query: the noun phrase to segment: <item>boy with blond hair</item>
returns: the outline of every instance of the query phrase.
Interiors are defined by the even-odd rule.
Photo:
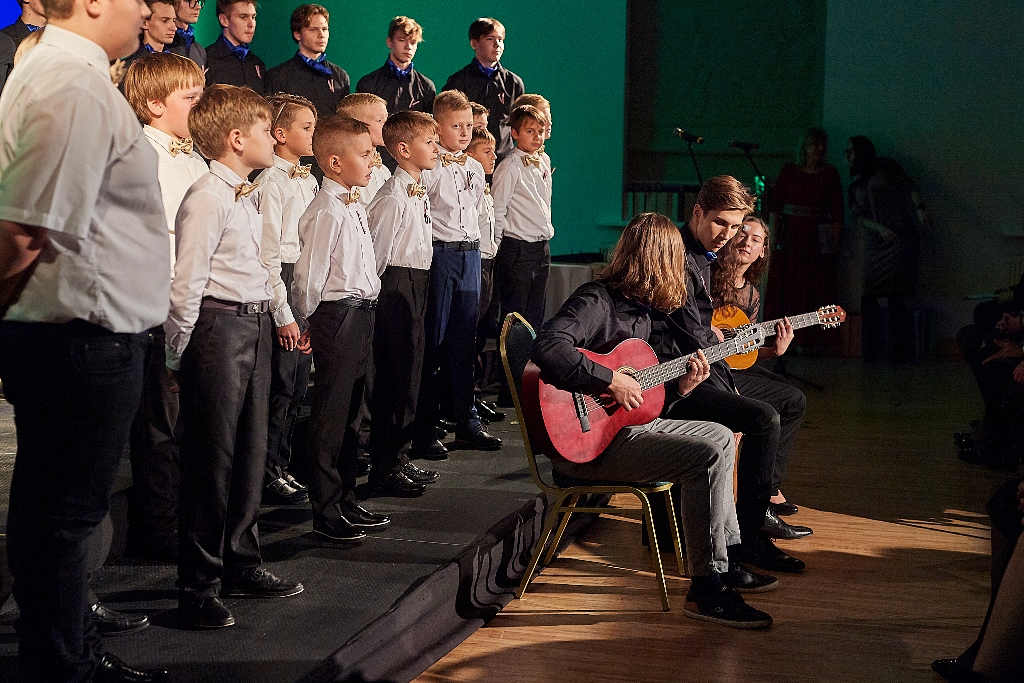
[[[128,548],[137,556],[176,562],[178,546],[177,507],[180,478],[179,463],[178,394],[173,391],[164,367],[165,338],[162,325],[151,329],[151,342],[147,354],[142,401],[131,432],[130,445],[133,485],[128,518]],[[143,128],[143,133],[159,158],[158,176],[169,233],[172,271],[175,258],[174,227],[178,208],[189,187],[209,170],[205,162],[195,150],[188,125],[188,115],[201,96],[204,86],[204,75],[197,64],[179,55],[160,53],[145,56],[130,66],[122,83],[125,94]]]
[[[391,522],[387,517],[370,512],[358,504],[355,495],[357,472],[358,437],[353,425],[361,404],[367,362],[371,351],[375,310],[380,284],[366,213],[357,198],[372,176],[374,149],[367,125],[352,118],[333,116],[319,120],[313,138],[313,153],[325,175],[322,188],[299,220],[300,256],[295,268],[292,290],[297,317],[309,323],[304,335],[312,345],[316,376],[309,426],[309,451],[314,470],[308,493],[313,510],[313,533],[331,541],[354,541],[365,537],[365,532],[383,529]]]
[[[218,628],[234,625],[235,619],[219,597],[286,597],[302,592],[302,584],[278,578],[262,566],[257,524],[266,454],[271,347],[275,330],[269,311],[271,294],[268,271],[260,259],[261,222],[253,193],[256,187],[245,180],[253,170],[273,165],[273,141],[269,134],[272,112],[264,99],[247,88],[216,84],[208,88],[189,115],[189,126],[198,147],[211,161],[210,172],[193,184],[182,201],[176,220],[177,258],[171,289],[171,310],[166,325],[166,364],[179,381],[182,424],[181,459],[182,481],[179,509],[178,616],[185,625],[195,628]]]
[[[415,69],[413,59],[423,38],[422,27],[414,20],[406,16],[396,16],[389,24],[386,42],[389,52],[388,58],[382,67],[362,77],[357,83],[356,91],[376,94],[386,101],[388,112],[392,114],[407,110],[419,111],[428,113],[432,112],[436,91],[434,83]]]
[[[382,98],[370,93],[354,93],[343,97],[337,106],[337,115],[360,121],[367,125],[375,149],[373,159],[373,171],[365,190],[360,191],[359,200],[364,208],[368,207],[378,191],[391,176],[391,172],[384,163],[378,148],[384,145],[382,129],[388,115],[386,103]]]
[[[206,49],[196,41],[193,26],[197,23],[205,0],[176,0],[175,9],[176,13],[175,24],[176,28],[174,40],[165,50],[189,58],[204,69],[206,65]]]
[[[269,271],[272,294],[271,312],[276,328],[276,342],[273,346],[267,459],[263,500],[268,503],[289,504],[305,502],[308,498],[307,487],[296,480],[289,471],[292,452],[292,437],[296,418],[305,394],[311,367],[311,356],[308,346],[300,348],[299,342],[301,331],[292,310],[293,302],[290,292],[295,264],[299,257],[298,220],[318,191],[318,182],[311,175],[311,165],[300,165],[300,157],[312,156],[312,143],[318,111],[307,98],[281,93],[268,98],[273,114],[270,128],[275,141],[274,165],[260,173],[256,180],[259,185],[259,203],[263,226],[261,249],[261,259]]]
[[[423,172],[434,167],[438,156],[436,122],[423,112],[403,111],[389,117],[383,128],[385,145],[398,164],[395,173],[380,190],[368,210],[378,272],[382,280],[373,348],[376,387],[371,400],[370,455],[372,463],[369,482],[373,492],[379,495],[416,496],[439,477],[438,473],[419,468],[400,455],[401,449],[409,442],[418,399],[424,347],[423,325],[432,257],[430,206],[425,187],[421,183]]]
[[[487,129],[489,110],[481,104],[473,102],[472,104],[473,120],[473,125],[474,129]]]

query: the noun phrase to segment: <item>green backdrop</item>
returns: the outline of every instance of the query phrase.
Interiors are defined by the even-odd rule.
[[[495,2],[463,4],[418,1],[402,2],[346,3],[328,0],[323,3],[331,13],[331,35],[327,57],[347,71],[354,86],[360,77],[380,67],[387,57],[386,32],[389,21],[399,13],[415,18],[424,28],[424,41],[415,57],[416,68],[442,88],[449,75],[466,65],[473,56],[468,41],[468,25],[479,16],[494,16],[506,26],[507,36],[503,64],[523,78],[527,91],[542,94],[552,102],[554,131],[547,149],[558,172],[554,177],[553,220],[556,232],[551,248],[554,254],[594,251],[615,243],[619,230],[609,226],[619,223],[621,210],[626,3],[603,0],[582,5],[536,0],[524,0],[513,5]],[[253,49],[270,67],[291,58],[296,48],[289,31],[289,14],[300,3],[275,0],[259,6]],[[204,46],[213,42],[219,33],[213,0],[202,11],[196,36]]]

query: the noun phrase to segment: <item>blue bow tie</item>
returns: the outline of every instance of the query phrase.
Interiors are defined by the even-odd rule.
[[[321,55],[318,59],[314,60],[307,57],[297,51],[297,56],[310,68],[319,73],[328,76],[333,77],[334,73],[326,63],[325,55]]]
[[[27,29],[28,29],[30,33],[33,33],[43,27],[41,27],[41,26],[29,24],[26,23],[25,25]]]
[[[474,62],[475,62],[478,69],[487,76],[489,77],[493,76],[498,69],[498,67],[487,67],[483,65],[480,61],[474,58]]]
[[[716,253],[711,251],[705,251],[705,257],[708,262],[711,263],[717,260],[718,257]]]
[[[143,42],[142,47],[152,55],[155,51],[153,47],[152,47],[147,43]]]
[[[222,34],[221,39],[228,48],[232,55],[242,61],[246,59],[249,54],[250,50],[249,46],[246,44],[234,45]]]
[[[389,58],[386,63],[391,73],[399,78],[404,78],[410,74],[414,67],[414,63],[410,63],[409,67],[405,69],[401,69]]]
[[[195,40],[193,27],[191,25],[186,29],[177,28],[175,34],[180,37],[184,44],[185,51],[188,52]]]

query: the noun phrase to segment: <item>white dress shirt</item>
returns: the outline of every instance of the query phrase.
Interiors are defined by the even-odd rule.
[[[174,227],[178,208],[189,187],[209,170],[207,164],[196,151],[186,155],[182,150],[172,157],[170,145],[176,138],[149,125],[144,125],[144,134],[157,152],[159,161],[159,181],[166,219],[170,235],[172,272],[175,258],[175,246]]]
[[[262,224],[255,201],[255,193],[235,200],[235,188],[245,181],[223,164],[213,160],[209,172],[192,185],[181,203],[176,220],[176,239],[177,257],[171,289],[170,315],[165,323],[167,366],[177,370],[181,355],[188,343],[200,310],[202,298],[209,297],[236,304],[271,300],[268,270],[260,259]]]
[[[500,237],[497,233],[494,215],[494,202],[493,197],[489,190],[486,190],[480,203],[479,210],[480,250],[482,259],[493,259],[500,244]]]
[[[366,210],[372,201],[388,179],[392,177],[390,170],[382,164],[382,165],[373,169],[367,187],[359,189],[359,202]]]
[[[108,59],[102,47],[82,36],[51,24],[40,41],[10,74],[0,100],[0,219],[47,229],[47,239],[21,294],[3,316],[8,321],[63,323],[79,318],[118,333],[137,333],[158,325],[166,318],[170,269],[167,229],[160,193],[157,158],[129,104],[111,82]]]
[[[474,241],[480,239],[479,224],[479,204],[483,196],[485,176],[482,164],[467,155],[465,164],[451,163],[445,167],[439,155],[435,168],[424,172],[420,183],[427,185],[431,208],[433,239],[441,242]],[[458,152],[455,156],[463,156],[465,152]],[[442,154],[450,153],[442,147]]]
[[[507,236],[529,242],[549,240],[555,235],[551,219],[551,204],[552,186],[550,157],[543,152],[529,156],[517,147],[500,162],[494,172],[491,193],[494,199],[494,212],[497,234],[501,237]],[[523,164],[528,156],[539,159],[539,167],[536,163]]]
[[[381,276],[388,265],[429,270],[433,252],[429,197],[425,193],[421,198],[409,195],[409,187],[417,184],[409,173],[398,167],[394,176],[388,180],[380,190],[368,210],[370,229],[373,239],[377,273]]]
[[[299,220],[300,257],[295,267],[292,291],[296,314],[307,319],[322,301],[331,301],[347,298],[376,300],[380,290],[380,280],[375,269],[375,258],[365,210],[358,201],[345,205],[350,191],[330,178],[325,178],[321,189]]]
[[[290,173],[297,166],[275,155],[273,166],[262,171],[257,178],[258,188],[258,202],[263,224],[261,257],[270,274],[270,282],[273,294],[271,308],[276,327],[283,327],[296,321],[288,303],[287,290],[281,276],[281,263],[296,263],[299,258],[298,222],[302,214],[312,201],[318,190],[318,184],[313,176],[291,178]]]

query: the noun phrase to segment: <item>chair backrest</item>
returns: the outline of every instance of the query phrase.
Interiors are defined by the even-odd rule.
[[[499,349],[517,413],[519,424],[532,477],[539,488],[551,494],[558,489],[546,483],[540,475],[534,447],[524,415],[521,403],[521,395],[522,379],[536,336],[532,327],[520,314],[513,312],[507,315],[502,326],[499,342]]]

